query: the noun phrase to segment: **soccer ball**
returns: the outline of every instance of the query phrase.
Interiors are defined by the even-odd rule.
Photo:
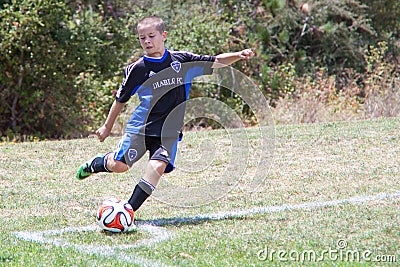
[[[111,198],[104,201],[100,206],[97,212],[96,218],[100,228],[106,231],[117,233],[120,232],[126,232],[130,230],[135,227],[134,222],[134,212],[130,204],[126,201],[116,198]]]

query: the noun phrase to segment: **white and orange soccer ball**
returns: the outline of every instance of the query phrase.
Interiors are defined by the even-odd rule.
[[[134,212],[130,204],[126,201],[116,198],[111,198],[104,201],[103,202],[98,209],[96,218],[100,228],[106,231],[117,233],[122,232],[128,232],[134,230],[136,226],[134,224]]]

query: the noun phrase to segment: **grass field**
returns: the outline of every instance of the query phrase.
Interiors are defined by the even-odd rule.
[[[218,176],[230,161],[230,157],[241,157],[228,150],[230,142],[222,131],[187,133],[180,147],[190,158],[201,145],[191,147],[192,143],[203,141],[208,151],[214,151],[212,165],[203,165],[189,174],[179,170],[165,178],[157,194],[148,200],[136,214],[138,229],[136,233],[111,235],[100,231],[95,224],[95,213],[100,202],[111,195],[127,199],[140,176],[145,161],[140,162],[126,174],[100,174],[79,182],[74,177],[75,170],[81,162],[98,153],[113,149],[119,138],[108,138],[104,144],[92,138],[76,140],[10,144],[0,144],[0,266],[278,266],[288,264],[292,266],[394,266],[400,264],[400,171],[400,118],[357,122],[276,126],[274,158],[270,169],[258,170],[256,161],[249,160],[242,176],[231,178],[237,181],[228,193],[216,192],[219,198],[209,204],[186,208],[178,207],[180,202],[191,198],[192,194],[168,196],[168,189],[175,185],[194,191],[203,184],[218,183]],[[250,146],[250,155],[257,155],[258,140],[255,128],[246,130]],[[250,188],[248,181],[256,171],[265,172],[265,178],[257,188]]]

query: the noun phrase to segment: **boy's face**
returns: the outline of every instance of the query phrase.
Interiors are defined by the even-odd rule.
[[[140,43],[142,47],[145,51],[147,56],[154,57],[159,57],[163,56],[165,49],[164,42],[165,44],[167,33],[165,31],[161,33],[158,31],[154,25],[141,25],[137,30],[138,32]]]

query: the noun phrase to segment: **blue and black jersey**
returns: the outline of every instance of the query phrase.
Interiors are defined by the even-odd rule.
[[[160,58],[153,58],[144,56],[126,68],[125,73],[125,78],[118,91],[116,97],[116,102],[125,103],[135,94],[139,96],[140,103],[129,120],[126,129],[127,133],[139,134],[148,136],[161,137],[172,137],[177,136],[183,125],[183,121],[185,102],[188,98],[192,79],[198,76],[212,74],[212,65],[215,60],[215,56],[203,56],[181,51],[170,51],[166,49],[164,55]]]

